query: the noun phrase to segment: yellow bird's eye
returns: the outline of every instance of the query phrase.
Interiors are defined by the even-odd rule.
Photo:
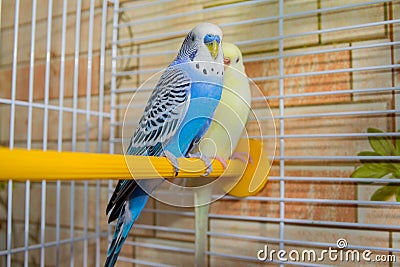
[[[230,62],[230,58],[226,57],[224,59],[224,63],[225,65],[229,65],[231,61]]]

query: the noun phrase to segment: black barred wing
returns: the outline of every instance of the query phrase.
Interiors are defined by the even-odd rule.
[[[144,155],[159,156],[162,152],[162,143],[170,139],[175,134],[186,113],[190,96],[190,92],[191,80],[187,73],[177,66],[170,67],[164,72],[149,99],[145,108],[144,113],[134,133],[126,154],[135,155]]]
[[[127,151],[127,154],[134,155],[150,155],[159,156],[162,152],[162,142],[166,141],[175,134],[186,113],[189,103],[191,80],[187,74],[182,70],[176,67],[169,67],[163,74],[155,89],[151,95],[145,108],[144,113],[139,122]],[[110,213],[109,218],[109,222],[115,220],[120,215],[120,211],[124,209],[125,201],[138,185],[135,180],[120,180],[117,185],[107,206],[106,213]]]

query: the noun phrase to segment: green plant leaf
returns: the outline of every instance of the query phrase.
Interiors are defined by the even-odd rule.
[[[365,164],[365,163],[372,164],[371,166],[375,167],[377,169],[385,169],[389,171],[391,172],[389,173],[399,173],[400,175],[400,164],[388,162],[389,161],[380,159],[378,158],[382,156],[376,152],[370,151],[363,151],[356,154],[361,157],[368,156],[378,157],[376,158],[378,159],[360,159],[361,162]]]
[[[396,201],[399,202],[400,202],[400,186],[398,187],[397,188],[395,194],[396,197]]]
[[[397,170],[393,172],[393,178],[400,178],[400,169],[395,169]],[[393,164],[393,165],[398,167],[399,164]]]
[[[371,151],[363,151],[356,154],[361,157],[368,156],[371,157],[376,157],[376,159],[362,159],[362,158],[359,160],[363,163],[369,163],[377,165],[376,168],[386,169],[393,173],[399,172],[400,170],[400,164],[391,162],[387,160],[380,159],[378,158],[382,156],[381,155],[375,152]]]
[[[396,136],[395,139],[395,152],[397,156],[400,156],[400,137]],[[396,131],[398,132],[396,133],[400,133],[400,129]]]
[[[392,172],[392,170],[390,166],[392,164],[382,163],[365,163],[362,165],[354,171],[351,175],[352,178],[380,178]]]
[[[361,151],[363,152],[359,152],[357,155],[361,157],[366,156],[371,156],[378,157],[382,156],[382,155],[376,152],[372,151]],[[375,159],[374,160],[366,159],[361,159],[359,160],[363,163],[367,163],[374,162],[379,161]]]
[[[371,136],[368,138],[371,146],[374,150],[377,154],[378,153],[383,156],[390,156],[394,154],[395,148],[393,144],[390,139],[386,137],[381,137]],[[368,128],[367,132],[370,133],[383,133],[381,130],[373,128]]]
[[[383,186],[376,190],[373,194],[370,199],[372,201],[384,201],[391,197],[396,191],[397,193],[398,188],[400,188],[398,184],[389,184],[384,186]]]

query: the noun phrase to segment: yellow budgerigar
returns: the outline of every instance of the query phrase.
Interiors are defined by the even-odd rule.
[[[250,110],[251,95],[249,81],[245,73],[242,56],[241,52],[237,46],[231,43],[223,42],[222,47],[224,55],[224,64],[225,62],[224,75],[223,90],[221,98],[216,110],[210,127],[200,142],[198,148],[202,158],[214,158],[218,160],[226,166],[225,161],[231,157],[236,147],[245,127]],[[209,204],[211,200],[212,189],[209,185],[204,187],[198,187],[195,194],[195,219],[196,227],[195,256],[196,266],[206,266],[206,259],[205,255],[207,236],[207,227]]]

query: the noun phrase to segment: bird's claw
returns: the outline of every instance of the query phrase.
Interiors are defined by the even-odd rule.
[[[194,154],[189,154],[189,157],[192,158],[198,158],[202,160],[203,161],[207,168],[205,172],[202,176],[208,176],[212,171],[213,170],[212,163],[211,159],[214,159],[220,162],[224,169],[228,168],[227,167],[227,163],[226,160],[221,157],[217,156],[211,158],[204,156],[200,153],[192,153]]]
[[[227,163],[225,159],[221,157],[217,156],[216,156],[212,158],[220,162],[224,169],[224,171],[227,167]]]
[[[168,151],[164,151],[164,154],[173,166],[174,170],[174,173],[175,177],[178,176],[179,170],[178,158],[170,152]]]
[[[205,177],[207,176],[211,173],[213,169],[212,167],[212,163],[210,159],[210,158],[207,157],[202,155],[201,153],[192,153],[194,154],[189,153],[189,158],[197,158],[203,161],[206,167],[206,170],[204,174],[201,175]]]
[[[232,160],[235,159],[238,159],[245,163],[249,162],[251,165],[253,162],[253,160],[249,153],[243,152],[235,152],[231,155],[230,159]]]

